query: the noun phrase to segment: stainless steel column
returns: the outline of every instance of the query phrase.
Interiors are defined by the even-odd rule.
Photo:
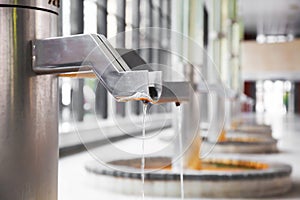
[[[152,63],[159,63],[159,58],[160,54],[159,50],[160,48],[160,44],[162,40],[161,33],[162,31],[158,29],[159,28],[161,28],[162,21],[161,8],[161,1],[159,0],[152,0],[151,2],[150,0],[151,6],[151,11],[152,15],[151,15],[153,19],[152,20],[152,27],[153,27],[157,28],[157,30],[151,31],[152,43],[152,50],[151,48],[152,55],[151,59]],[[157,69],[158,68],[154,69],[157,70]]]
[[[72,81],[72,87],[73,91],[72,98],[72,102],[71,107],[74,118],[77,121],[83,121],[84,119],[84,96],[83,91],[84,83],[84,79],[75,79],[73,80]],[[78,34],[82,34],[84,31],[84,12],[83,10],[84,4],[83,0],[72,0],[70,1],[71,9],[70,13],[71,27],[71,34],[73,35]]]
[[[132,6],[131,10],[135,12],[132,12],[132,30],[133,28],[132,37],[132,48],[137,50],[139,53],[140,41],[140,29],[139,31],[140,25],[140,4],[140,0],[132,0]],[[139,101],[133,101],[135,102],[131,102],[131,108],[133,113],[137,115],[141,114],[142,108],[142,103]]]
[[[133,12],[132,13],[132,28],[135,30],[132,33],[132,48],[134,49],[138,49],[140,46],[140,33],[139,29],[140,27],[140,0],[133,0],[132,3],[132,11],[135,11]]]
[[[0,49],[0,148],[0,200],[53,200],[57,199],[58,149],[58,128],[57,77],[50,75],[37,76],[32,70],[31,63],[31,49],[30,40],[37,38],[45,38],[57,35],[57,14],[59,1],[40,1],[36,0],[24,1],[0,0],[0,38],[1,42]]]
[[[96,114],[101,117],[105,119],[108,117],[108,96],[107,91],[103,85],[99,81],[95,92],[95,96],[96,100],[95,105]],[[97,33],[107,36],[107,0],[97,0]]]
[[[145,4],[145,8],[144,12],[145,12],[144,18],[145,22],[145,28],[153,27],[153,9],[152,11],[153,5],[152,0],[148,0],[143,2]],[[151,29],[147,30],[147,28],[145,34],[146,39],[145,42],[149,48],[150,49],[146,50],[146,62],[151,63],[152,63],[152,47],[153,43],[152,38],[152,33]]]
[[[124,34],[126,26],[126,0],[120,0],[118,1],[116,6],[117,6],[116,10],[117,14],[116,13],[117,21],[117,34],[119,34],[117,37],[117,47],[121,48],[125,48],[125,34]],[[126,116],[126,104],[122,102],[116,102],[116,114],[121,116],[124,117]]]
[[[201,69],[202,76],[208,78],[209,67],[212,67],[209,62],[208,55],[209,39],[209,18],[208,11],[205,4],[204,6],[203,4],[203,47],[205,51],[205,52],[203,55],[203,66]],[[200,113],[201,118],[201,122],[204,122],[209,123],[210,119],[209,118],[209,94],[201,94],[200,99],[201,115]]]

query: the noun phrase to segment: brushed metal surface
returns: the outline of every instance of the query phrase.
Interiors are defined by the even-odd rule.
[[[135,70],[131,70],[122,57],[110,44],[104,36],[96,34],[80,34],[63,37],[58,37],[32,41],[32,47],[33,51],[32,55],[33,59],[33,70],[40,74],[47,74],[84,71],[93,71],[100,81],[106,88],[117,100],[122,101],[137,100],[135,99],[140,98],[139,94],[144,95],[144,98],[153,101],[160,96],[161,86],[161,72],[159,71]],[[155,87],[159,95],[151,96],[149,90],[150,86]],[[137,53],[134,58],[139,57]]]
[[[0,49],[0,145],[0,199],[7,200],[53,200],[57,199],[58,148],[58,129],[57,78],[52,75],[44,75],[38,76],[32,71],[31,58],[31,49],[30,40],[56,36],[57,28],[57,15],[48,12],[37,10],[20,8],[0,7],[0,38],[1,42]],[[0,3],[11,2],[13,1],[0,1]]]
[[[18,0],[20,1],[12,0],[1,0],[0,2],[0,6],[9,5],[11,5],[23,7],[28,7],[40,9],[43,9],[57,13],[59,12],[59,8],[61,7],[61,1],[59,0]]]

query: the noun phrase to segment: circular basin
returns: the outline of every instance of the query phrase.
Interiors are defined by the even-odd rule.
[[[288,192],[291,187],[291,180],[290,176],[292,168],[288,165],[277,163],[267,163],[250,161],[223,159],[216,158],[212,159],[204,159],[202,165],[203,170],[184,170],[184,189],[185,197],[189,198],[196,197],[218,197],[237,198],[262,197],[282,194]],[[111,167],[105,167],[95,161],[87,163],[86,168],[94,178],[95,187],[104,188],[113,192],[134,195],[141,195],[141,174],[137,173],[129,172],[128,169],[135,169],[139,172],[141,159],[137,157],[136,159],[118,160],[109,163]],[[180,174],[172,169],[167,163],[171,163],[171,159],[166,157],[154,157],[150,158],[146,158],[146,170],[144,188],[145,195],[150,196],[173,197],[180,197]],[[123,171],[114,170],[115,165],[117,168],[124,167]]]
[[[255,125],[247,124],[244,124],[240,125],[233,129],[236,131],[246,132],[259,133],[266,133],[264,134],[270,133],[268,134],[272,133],[272,129],[271,126],[267,125],[263,125],[253,124]]]
[[[234,130],[231,130],[227,131],[226,135],[230,137],[248,137],[261,138],[263,137],[272,138],[272,131],[260,132],[241,131]]]
[[[202,142],[203,148],[214,145],[213,150],[211,151],[218,153],[274,153],[278,152],[277,145],[277,140],[272,138],[264,137],[258,137],[246,136],[242,137],[240,136],[235,136],[228,134],[228,135],[224,141],[213,142],[208,140],[203,140]]]

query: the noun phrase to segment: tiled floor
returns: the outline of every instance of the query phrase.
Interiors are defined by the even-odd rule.
[[[95,159],[87,152],[83,152],[78,154],[60,159],[59,166],[59,200],[89,200],[130,199],[128,200],[142,199],[141,196],[127,196],[111,193],[104,190],[94,184],[91,178],[92,174],[87,173],[84,167],[85,163]],[[279,141],[278,146],[280,150],[280,153],[263,155],[247,155],[247,157],[260,160],[269,161],[277,161],[284,162],[291,165],[293,169],[292,177],[293,181],[293,188],[288,194],[278,197],[272,197],[268,199],[300,199],[300,116],[291,115],[279,116],[271,116],[267,116],[267,120],[272,123],[273,129],[273,134]],[[97,149],[97,151],[103,152],[103,159],[107,154],[109,157],[110,146],[107,145]],[[118,143],[121,145],[129,145],[132,141],[122,141]],[[146,197],[146,199],[155,199],[159,200],[164,198],[157,198]],[[235,155],[235,157],[240,157],[240,155]],[[134,149],[131,144],[130,146]]]

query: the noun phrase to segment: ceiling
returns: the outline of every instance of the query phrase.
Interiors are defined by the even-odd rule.
[[[239,12],[243,21],[245,28],[245,34],[255,36],[260,34],[265,35],[292,35],[295,37],[300,37],[300,0],[239,0]]]

